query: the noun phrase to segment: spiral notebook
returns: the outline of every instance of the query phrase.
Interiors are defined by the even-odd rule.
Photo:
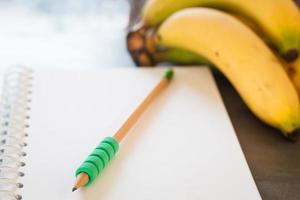
[[[72,193],[71,190],[75,179],[74,174],[75,170],[103,137],[112,135],[161,78],[162,69],[134,69],[82,70],[34,70],[23,67],[10,68],[5,75],[1,100],[0,181],[0,200],[16,199],[33,200],[118,200],[122,199],[139,200],[197,200],[201,199],[210,200],[256,200],[261,199],[246,162],[210,71],[206,68],[175,68],[175,76],[172,82],[167,88],[153,103],[130,132],[129,136],[121,143],[119,152],[110,164],[91,186]]]

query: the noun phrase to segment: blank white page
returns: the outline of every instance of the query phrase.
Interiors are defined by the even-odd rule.
[[[108,166],[90,187],[71,193],[75,179],[74,174],[75,170],[101,140],[107,136],[112,136],[130,114],[158,82],[164,69],[160,68],[137,69],[85,70],[35,70],[34,77],[31,119],[29,132],[26,163],[25,169],[24,186],[21,192],[25,200],[129,200],[221,200],[256,200],[261,199],[246,162],[232,126],[210,71],[205,67],[199,68],[175,68],[175,75],[173,81],[145,112],[120,145],[120,150]]]

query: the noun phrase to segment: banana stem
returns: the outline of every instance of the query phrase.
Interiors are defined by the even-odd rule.
[[[162,63],[172,63],[182,65],[212,65],[207,59],[202,56],[189,51],[183,49],[173,48],[165,48],[160,45],[155,35],[154,29],[148,28],[144,27],[146,26],[142,26],[136,30],[129,32],[127,36],[127,48],[133,60],[137,66],[153,66]]]
[[[151,53],[155,51],[155,47],[154,44],[151,39],[152,38],[148,39],[149,31],[152,30],[144,25],[141,26],[135,30],[131,30],[127,35],[127,49],[132,58],[134,62],[137,66],[153,66],[154,64],[151,54]]]
[[[154,63],[157,64],[161,63],[168,62],[181,65],[211,65],[211,63],[205,58],[199,55],[192,52],[186,50],[173,48],[174,49],[168,49],[161,51],[154,52],[152,56],[153,58]]]

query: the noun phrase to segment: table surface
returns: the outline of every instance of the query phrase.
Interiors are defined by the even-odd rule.
[[[249,166],[261,195],[264,200],[300,200],[300,141],[292,142],[285,140],[280,132],[264,124],[255,117],[246,106],[228,81],[221,74],[214,74],[223,99],[244,153]]]
[[[19,64],[43,68],[83,68],[126,67],[134,65],[126,51],[125,38],[130,7],[125,0],[92,0],[88,1],[80,0],[76,1],[68,0],[0,0],[0,11],[1,15],[0,22],[1,29],[0,34],[0,55],[1,59],[0,68],[0,79],[5,68],[10,65]],[[252,173],[261,195],[264,200],[300,200],[300,141],[293,143],[285,140],[278,131],[263,124],[252,114],[230,84],[222,75],[215,73],[215,77],[223,99]],[[130,18],[135,19],[144,0],[129,0],[133,6],[133,10],[138,11],[131,13]]]

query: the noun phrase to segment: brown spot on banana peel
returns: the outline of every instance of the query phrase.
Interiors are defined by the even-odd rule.
[[[292,142],[296,142],[297,138],[299,134],[299,131],[295,131],[291,133],[284,134],[286,139],[287,139]]]
[[[291,49],[287,51],[283,56],[283,57],[287,62],[291,62],[297,59],[299,55],[299,53],[298,49]]]
[[[293,66],[292,67],[291,63],[286,62],[286,60],[281,57],[277,51],[273,50],[273,52],[277,59],[275,60],[274,61],[274,62],[278,62],[279,61],[290,78],[293,79],[293,78],[297,73],[297,72]]]
[[[296,74],[296,70],[292,67],[291,66],[287,66],[286,70],[289,76],[289,77],[293,78]]]

